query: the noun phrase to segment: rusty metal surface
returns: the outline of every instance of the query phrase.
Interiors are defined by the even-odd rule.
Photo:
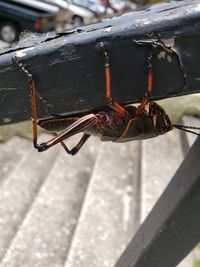
[[[50,33],[46,35],[30,36],[20,41],[19,45],[0,52],[0,124],[11,123],[30,119],[30,105],[28,94],[28,84],[26,78],[12,62],[13,54],[17,56],[19,61],[24,63],[27,68],[33,75],[37,88],[37,101],[40,118],[48,117],[54,114],[64,114],[79,113],[105,106],[105,90],[104,63],[102,54],[98,49],[98,45],[102,42],[106,42],[111,64],[111,88],[113,97],[122,104],[139,102],[147,87],[147,63],[149,52],[153,52],[153,90],[152,99],[161,99],[175,96],[200,92],[200,77],[199,73],[200,57],[199,47],[200,37],[200,10],[199,1],[183,1],[175,3],[157,5],[148,10],[126,14],[120,17],[97,24],[80,28],[73,31],[61,34]]]

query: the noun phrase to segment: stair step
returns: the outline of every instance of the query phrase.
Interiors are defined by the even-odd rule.
[[[172,178],[184,157],[180,137],[180,131],[175,129],[174,130],[164,135],[151,139],[142,141],[142,159],[141,182],[141,222],[143,222],[146,217],[155,204],[167,185],[171,178]]]
[[[189,149],[193,144],[195,141],[197,137],[196,135],[183,131],[181,131],[181,134],[183,147],[185,154],[187,153]],[[195,117],[193,116],[185,115],[182,117],[181,124],[183,124],[184,125],[200,127],[200,118]],[[196,133],[200,132],[200,131],[197,130]]]
[[[103,143],[101,147],[101,151],[96,162],[92,176],[87,191],[85,200],[71,246],[66,262],[65,267],[100,267],[113,266],[121,253],[138,227],[139,211],[138,205],[139,201],[139,196],[138,191],[140,186],[139,181],[140,175],[140,142],[124,143],[125,144]]]
[[[16,137],[11,138],[8,142],[4,143],[1,144],[0,151],[1,151],[0,156],[0,186],[6,178],[15,168],[20,161],[26,154],[28,150],[29,150],[31,146],[31,142],[27,140],[16,136]]]
[[[166,135],[160,136],[158,138],[142,141],[142,165],[141,188],[141,222],[144,220],[164,190],[168,183],[175,173],[184,158],[185,153],[196,139],[195,135],[183,132],[175,129]],[[194,254],[190,253],[177,267],[192,267],[193,265]],[[184,116],[182,124],[189,125],[198,125],[196,120]],[[184,136],[185,147],[187,144],[187,150],[183,149],[183,134]]]
[[[69,248],[76,223],[79,217],[80,211],[96,157],[99,144],[91,138],[88,142],[75,157],[68,156],[64,150],[60,149],[59,154],[47,178],[42,187],[41,187],[36,199],[21,225],[0,266],[3,267],[9,266],[10,267],[46,266],[51,267],[63,267],[67,252]]]
[[[0,261],[5,253],[9,245],[16,233],[28,211],[31,207],[32,203],[37,195],[38,191],[45,180],[50,168],[51,168],[57,155],[57,149],[52,148],[49,152],[45,153],[38,154],[38,152],[31,147],[16,167],[10,174],[3,183],[0,188],[0,253]],[[17,142],[20,140],[16,140]]]

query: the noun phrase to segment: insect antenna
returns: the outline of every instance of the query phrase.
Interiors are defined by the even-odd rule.
[[[200,136],[200,133],[198,133],[194,131],[191,130],[200,130],[200,127],[190,126],[181,125],[177,124],[173,124],[173,127],[178,128],[176,129],[182,130],[186,132],[188,132],[194,134],[198,136]]]

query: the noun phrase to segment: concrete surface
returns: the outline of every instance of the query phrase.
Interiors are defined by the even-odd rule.
[[[18,228],[14,238],[10,243],[9,249],[7,250],[1,263],[1,266],[13,266],[17,267],[28,266],[43,266],[54,267],[63,266],[70,244],[79,215],[82,204],[84,201],[85,193],[95,160],[98,145],[90,140],[89,150],[86,146],[78,156],[68,158],[64,150],[59,148],[59,154],[57,150],[52,150],[47,153],[42,153],[38,155],[36,151],[31,152],[37,155],[38,160],[43,155],[42,161],[44,165],[44,169],[40,170],[37,162],[35,162],[35,169],[39,169],[45,178],[42,185],[38,190],[37,196],[32,201],[31,208],[28,210]],[[31,167],[30,171],[35,178],[34,171]],[[49,170],[48,175],[45,175],[45,169]],[[53,161],[44,157],[53,157]],[[30,181],[30,175],[25,178]],[[45,166],[45,161],[49,166]],[[56,152],[56,157],[53,156]]]
[[[139,187],[139,178],[140,160],[141,146],[140,142],[135,142],[123,144],[105,143],[101,144],[101,150],[95,165],[79,220],[70,250],[68,256],[65,267],[86,267],[90,266],[101,267],[113,266],[122,252],[137,228],[139,224],[139,216],[136,204],[139,204],[139,200],[137,199]]]
[[[91,138],[77,156],[73,157],[67,155],[60,145],[43,153],[38,153],[33,148],[31,142],[23,138],[15,137],[4,143],[0,144],[0,236],[0,267],[100,267],[113,266],[139,225],[143,221],[166,186],[169,180],[184,157],[184,153],[182,149],[181,132],[176,130],[164,136],[146,141],[121,144],[105,143],[101,144],[97,139]],[[194,256],[193,252],[178,267],[192,267]],[[73,139],[66,143],[71,147],[77,140]],[[42,135],[39,140],[46,140],[49,135]],[[195,124],[199,123],[198,119]]]

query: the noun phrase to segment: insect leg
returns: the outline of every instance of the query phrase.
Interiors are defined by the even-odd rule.
[[[148,58],[147,67],[148,71],[147,78],[147,90],[144,97],[142,99],[140,104],[137,109],[137,114],[143,114],[145,110],[146,107],[150,101],[149,98],[152,92],[153,79],[152,64],[152,51],[150,51]]]
[[[73,123],[68,127],[62,133],[50,140],[46,142],[40,144],[39,145],[37,141],[38,139],[37,118],[36,99],[36,90],[34,81],[31,74],[25,68],[22,63],[19,63],[16,56],[13,57],[13,62],[17,65],[20,70],[20,71],[24,72],[28,79],[29,85],[30,96],[31,104],[32,122],[33,124],[33,145],[39,152],[44,151],[58,143],[61,142],[61,144],[65,149],[65,150],[71,154],[75,153],[79,152],[78,151],[87,140],[90,137],[82,136],[85,137],[81,139],[75,148],[70,151],[67,147],[63,142],[63,140],[67,138],[93,126],[98,120],[99,119],[92,114],[87,115],[79,119]],[[46,124],[49,120],[45,120]]]
[[[148,85],[146,95],[146,97],[149,97],[151,95],[152,91],[153,79],[152,64],[152,55],[153,57],[152,52],[151,50],[148,57],[147,70],[148,68]]]
[[[73,155],[77,154],[80,149],[88,139],[91,135],[87,134],[83,134],[82,138],[80,140],[77,145],[70,150],[63,141],[60,142],[61,144],[64,149],[68,154]],[[55,133],[53,134],[56,136],[59,134]]]
[[[76,146],[70,150],[70,154],[73,155],[77,154],[80,149],[85,143],[91,135],[87,134],[83,134],[82,138],[80,140]]]
[[[103,46],[104,59],[105,59],[104,63],[105,71],[106,91],[106,100],[108,105],[113,109],[118,112],[119,116],[123,117],[126,116],[127,112],[126,111],[121,105],[114,101],[111,95],[110,77],[110,66],[109,59],[107,51],[106,51]]]
[[[32,122],[33,124],[33,145],[36,149],[37,147],[38,130],[37,128],[37,118],[36,101],[36,95],[35,84],[31,74],[25,68],[22,63],[19,63],[16,56],[13,56],[13,62],[17,65],[21,72],[22,71],[27,76],[29,84],[29,90],[31,105]]]
[[[63,140],[64,140],[74,135],[90,128],[95,125],[98,121],[98,118],[93,114],[88,114],[90,115],[86,115],[76,121],[69,126],[62,132],[55,137],[46,142],[40,143],[42,144],[37,144],[37,147],[36,147],[39,152],[45,151],[46,150],[60,142],[65,149],[66,147],[65,143],[63,146]],[[86,142],[89,137],[84,136],[83,140],[82,141],[80,140],[77,146],[78,151],[85,142]],[[75,151],[72,148],[72,153],[77,151],[74,147]],[[68,148],[66,149],[67,153],[68,151],[70,152]]]
[[[131,124],[132,124],[133,121],[137,119],[137,116],[136,118],[130,119],[128,122],[126,127],[124,131],[119,138],[114,141],[117,142],[118,142],[122,140],[126,135],[129,129]]]

